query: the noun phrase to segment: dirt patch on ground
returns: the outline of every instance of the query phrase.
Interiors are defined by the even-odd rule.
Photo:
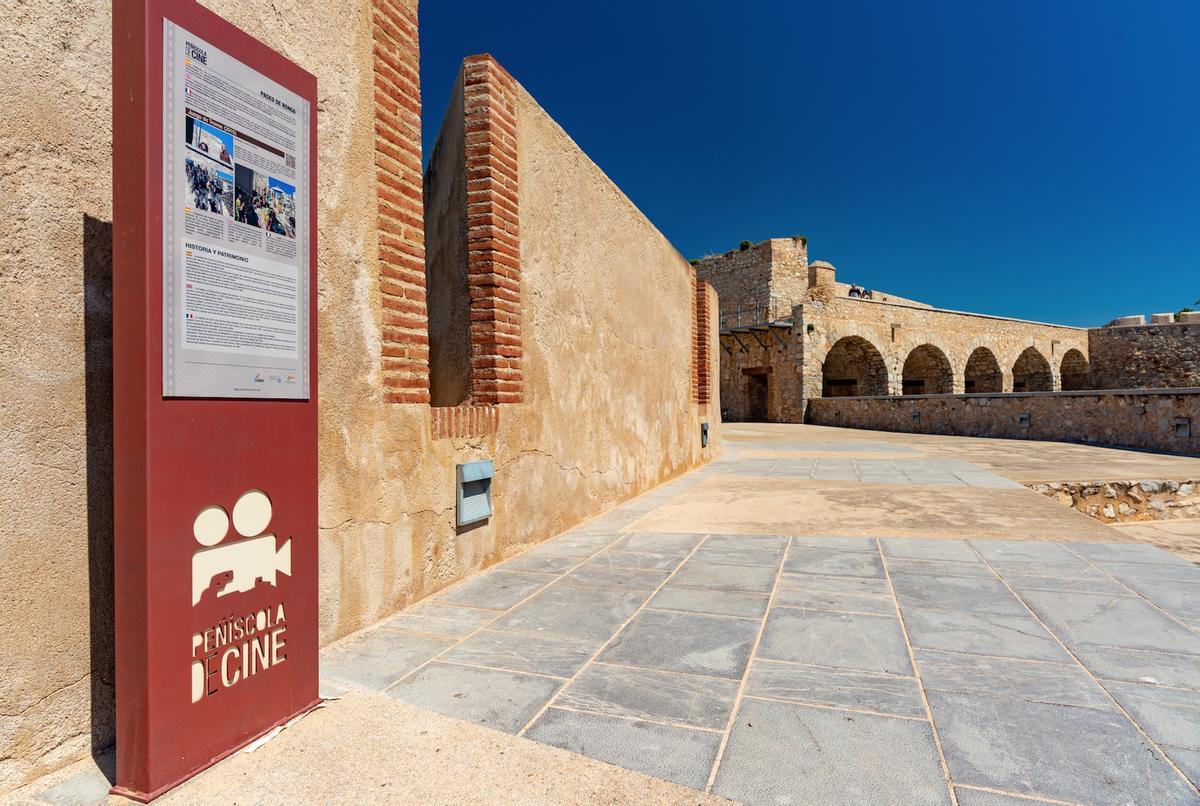
[[[1067,540],[1118,542],[1128,538],[1076,512],[1067,509],[1028,490],[807,481],[779,478],[728,476],[710,478],[644,516],[629,527],[630,531],[698,532],[748,534],[785,534],[815,536],[904,536],[933,538],[980,538],[1030,540]]]

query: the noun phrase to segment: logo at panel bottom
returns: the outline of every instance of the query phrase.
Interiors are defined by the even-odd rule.
[[[207,506],[199,512],[193,523],[193,536],[202,547],[194,553],[192,561],[192,605],[196,606],[210,598],[220,600],[230,597],[232,613],[206,629],[192,635],[191,698],[193,703],[215,695],[284,662],[286,658],[286,612],[283,602],[247,611],[236,610],[237,594],[247,593],[262,585],[277,587],[278,574],[291,575],[291,539],[285,540],[280,547],[274,534],[266,534],[273,514],[270,498],[262,490],[249,490],[240,497],[232,509],[232,526],[241,538],[224,542],[229,532],[231,518],[222,506]]]

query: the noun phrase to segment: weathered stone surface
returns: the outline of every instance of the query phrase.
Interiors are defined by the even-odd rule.
[[[759,620],[701,614],[646,610],[639,613],[600,656],[601,661],[652,669],[739,679],[747,666],[752,646],[760,625]]]
[[[1200,387],[1200,322],[1193,321],[1176,323],[1156,321],[1149,325],[1098,328],[1089,331],[1091,389],[1134,389]]]
[[[704,789],[721,740],[721,734],[597,714],[573,712],[552,707],[534,723],[525,735],[534,740],[577,753],[582,753],[603,761],[697,789]]]
[[[576,639],[526,633],[485,629],[450,649],[442,658],[447,661],[514,671],[568,678],[575,674],[602,644],[603,639]]]
[[[561,680],[512,672],[465,666],[449,663],[436,662],[428,665],[385,692],[393,698],[440,713],[510,733],[518,732],[545,704],[563,684]]]
[[[1171,392],[1110,392],[956,397],[816,398],[808,401],[808,423],[889,431],[1019,439],[1068,441],[1187,454],[1200,454],[1200,426],[1192,427],[1186,436],[1179,436],[1174,422],[1178,417],[1200,424],[1200,393],[1179,391]],[[913,412],[920,412],[920,422],[914,422]],[[1027,424],[1021,421],[1024,414],[1030,414]]]
[[[912,674],[912,668],[899,622],[895,617],[829,612],[777,606],[768,616],[758,652],[763,658],[844,669],[902,674]]]
[[[989,695],[929,691],[928,696],[950,772],[956,782],[1081,803],[1139,803],[1194,804],[1194,792],[1144,740],[1133,725],[1117,710],[1088,708],[997,698]]]
[[[848,714],[790,704],[746,699],[739,712],[713,789],[714,793],[744,803],[785,803],[802,801],[839,806],[856,806],[867,803],[895,806],[932,806],[951,802],[928,722],[863,714]],[[861,761],[871,757],[870,765]]]
[[[916,679],[912,677],[850,670],[840,670],[758,660],[750,671],[744,695],[875,711],[886,714],[923,718],[925,714]]]
[[[725,730],[739,687],[737,681],[609,665],[601,662],[592,664],[571,683],[554,702],[556,706],[631,718],[656,720],[715,730]]]

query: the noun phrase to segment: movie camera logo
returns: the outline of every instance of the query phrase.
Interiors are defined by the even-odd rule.
[[[193,536],[202,547],[194,553],[192,561],[192,604],[197,606],[211,590],[217,600],[232,594],[252,591],[260,584],[277,585],[278,574],[291,575],[291,538],[278,547],[275,534],[265,534],[273,514],[270,498],[261,490],[248,490],[237,500],[232,511],[232,526],[241,538],[223,542],[228,535],[231,519],[223,507],[215,505],[203,508],[193,522]],[[231,615],[192,637],[191,694],[193,704],[286,661],[286,616],[283,603],[248,613]]]

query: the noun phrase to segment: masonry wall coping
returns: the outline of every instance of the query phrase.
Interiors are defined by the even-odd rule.
[[[880,300],[843,297],[837,297],[838,301],[852,301],[858,303],[876,304],[927,312],[943,313],[1010,322],[1084,332],[1088,332],[1089,328],[1048,323],[996,315],[939,308],[935,307],[926,307],[890,301]],[[803,307],[804,303],[800,303],[798,307]]]
[[[942,394],[820,397],[808,398],[810,400],[830,400],[834,401],[853,400],[882,400],[900,403],[913,400],[955,398],[975,399],[984,398],[999,398],[1004,399],[1034,397],[1141,396],[1157,396],[1200,395],[1200,387],[1181,387],[1175,388],[1096,390],[1044,391],[1021,392]]]

